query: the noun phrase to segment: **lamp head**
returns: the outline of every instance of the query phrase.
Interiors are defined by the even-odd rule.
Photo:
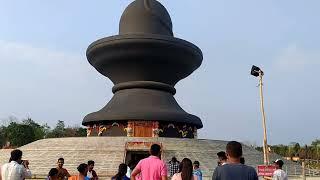
[[[260,72],[262,76],[263,75],[264,75],[263,71],[258,67],[253,65],[251,69],[251,75],[255,76],[255,77],[259,76]]]

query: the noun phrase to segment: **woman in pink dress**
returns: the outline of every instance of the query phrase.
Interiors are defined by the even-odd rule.
[[[179,173],[174,174],[171,180],[197,180],[197,176],[193,175],[193,168],[192,161],[190,160],[191,159],[185,158],[181,161],[179,168]]]

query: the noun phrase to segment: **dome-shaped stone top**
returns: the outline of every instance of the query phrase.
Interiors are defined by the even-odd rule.
[[[130,4],[125,10],[121,17],[119,31],[119,35],[128,34],[156,34],[160,35],[173,36],[172,28],[172,24],[170,16],[166,9],[162,4],[155,0],[136,0]]]

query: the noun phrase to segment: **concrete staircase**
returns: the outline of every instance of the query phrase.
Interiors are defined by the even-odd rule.
[[[28,159],[30,163],[30,168],[35,176],[42,177],[46,175],[52,167],[56,167],[57,158],[63,157],[65,159],[65,163],[64,167],[72,174],[77,174],[76,167],[81,163],[85,163],[89,160],[93,160],[96,162],[95,169],[99,176],[103,176],[105,180],[116,173],[119,164],[123,162],[125,158],[126,150],[137,150],[127,146],[127,142],[147,142],[152,143],[154,142],[161,143],[163,147],[163,152],[162,157],[167,163],[174,155],[180,161],[186,157],[190,158],[192,161],[196,160],[200,161],[200,165],[205,179],[210,179],[210,178],[217,163],[217,158],[216,153],[220,151],[224,151],[227,143],[227,141],[200,139],[188,139],[166,138],[147,138],[125,137],[86,137],[82,138],[58,138],[38,140],[38,141],[28,144],[19,148],[23,151],[23,159]],[[263,163],[263,158],[262,153],[257,151],[251,147],[243,145],[243,148],[246,164],[255,167],[258,165]],[[0,164],[7,162],[10,156],[10,150],[0,150]],[[285,161],[286,167],[287,165],[289,170],[293,163]],[[137,149],[147,151],[148,147],[141,146]],[[272,160],[280,157],[274,154]]]

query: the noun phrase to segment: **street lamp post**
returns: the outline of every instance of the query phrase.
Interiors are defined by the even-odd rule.
[[[264,74],[262,70],[258,67],[253,65],[251,71],[251,75],[252,75],[259,78],[259,82],[260,106],[262,114],[263,126],[263,150],[264,160],[264,164],[267,165],[269,164],[268,147],[267,140],[266,123],[265,113],[264,108],[263,88],[262,89],[263,83],[263,76]]]

